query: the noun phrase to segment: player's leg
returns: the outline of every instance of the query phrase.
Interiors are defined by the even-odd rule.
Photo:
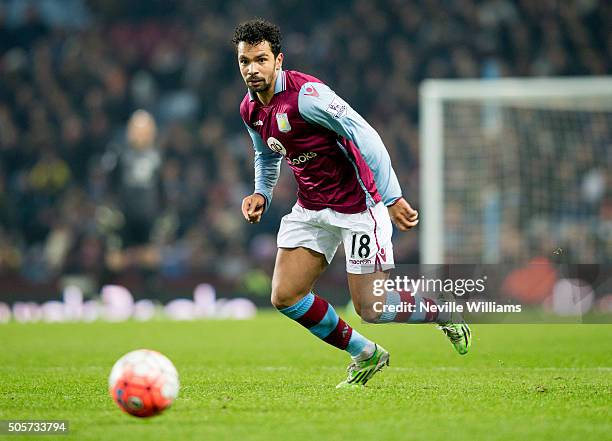
[[[392,239],[392,226],[386,207],[381,203],[357,215],[353,215],[342,233],[347,259],[348,281],[352,299],[356,310],[365,321],[376,323],[398,322],[413,323],[437,323],[460,354],[466,354],[471,344],[471,333],[469,328],[460,317],[453,321],[449,312],[440,307],[445,302],[436,295],[405,292],[390,290],[379,296],[375,296],[374,281],[384,281],[389,277],[385,271],[394,267]]]
[[[312,287],[327,265],[327,261],[325,255],[303,247],[293,248],[294,249],[279,248],[273,276],[271,302],[284,315],[305,327],[314,335],[329,344],[357,356],[370,348],[373,353],[375,345],[352,328],[338,316],[332,305],[322,298],[312,292]]]
[[[431,305],[442,306],[443,302],[436,295],[425,295],[389,290],[381,296],[374,295],[375,291],[374,282],[378,280],[385,280],[389,277],[385,272],[380,271],[370,274],[348,274],[349,287],[355,309],[363,320],[370,323],[387,323],[391,322],[408,323],[437,323],[439,327],[445,334],[457,352],[462,355],[466,354],[469,350],[472,340],[470,328],[460,316],[454,317],[446,310],[439,311]]]
[[[332,259],[342,238],[339,230],[331,227],[323,229],[320,224],[325,221],[326,213],[308,210],[296,205],[290,214],[283,217],[277,240],[279,249],[273,277],[272,290],[272,303],[280,312],[304,326],[313,334],[327,343],[356,356],[374,347],[373,343],[354,330],[338,316],[332,305],[322,298],[312,292],[313,285]]]

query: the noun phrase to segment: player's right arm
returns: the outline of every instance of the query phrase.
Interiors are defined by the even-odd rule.
[[[252,140],[255,153],[254,163],[255,177],[255,189],[253,194],[244,198],[242,204],[242,213],[246,220],[251,223],[256,223],[260,221],[261,217],[272,201],[273,190],[278,180],[282,156],[268,148],[259,134],[245,123],[245,125]]]

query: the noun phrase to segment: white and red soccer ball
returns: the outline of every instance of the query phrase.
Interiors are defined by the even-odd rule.
[[[171,405],[178,395],[179,387],[179,380],[177,370],[169,359],[160,353],[152,350],[141,349],[130,352],[119,359],[112,368],[109,380],[109,389],[111,396],[115,402],[123,411],[138,417],[150,417],[160,413]]]

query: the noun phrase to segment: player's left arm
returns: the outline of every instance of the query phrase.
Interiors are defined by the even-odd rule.
[[[388,208],[390,216],[399,229],[403,231],[410,229],[418,224],[418,214],[402,196],[400,185],[392,166],[389,155],[379,135],[362,116],[325,84],[310,82],[304,84],[299,92],[298,104],[300,113],[306,121],[323,126],[352,141],[359,149],[364,160],[372,171],[377,188],[381,195],[384,203]]]

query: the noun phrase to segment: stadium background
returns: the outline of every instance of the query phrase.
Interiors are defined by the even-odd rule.
[[[128,287],[135,296],[162,299],[191,295],[196,283],[211,282],[222,296],[248,295],[259,304],[267,304],[269,276],[275,256],[275,235],[280,216],[288,211],[295,198],[295,182],[284,166],[273,204],[260,226],[250,226],[240,216],[240,200],[252,191],[252,149],[237,110],[245,91],[229,40],[236,23],[260,15],[282,25],[284,68],[307,71],[329,84],[380,131],[408,200],[419,207],[418,84],[425,78],[464,78],[520,76],[605,75],[612,70],[612,37],[607,30],[612,19],[612,4],[594,0],[557,1],[463,0],[377,1],[169,1],[125,2],[117,0],[9,0],[0,3],[0,301],[57,299],[65,283],[78,283],[92,295],[104,284],[115,283]],[[158,128],[154,143],[137,150],[126,139],[126,123],[137,108],[152,112]],[[418,263],[419,228],[394,239],[397,262]],[[331,289],[346,282],[340,253],[325,277],[322,292],[336,300],[348,301],[343,291]],[[138,189],[131,188],[130,164],[147,164],[148,174],[138,176]],[[609,192],[598,214],[610,220],[612,203]]]

